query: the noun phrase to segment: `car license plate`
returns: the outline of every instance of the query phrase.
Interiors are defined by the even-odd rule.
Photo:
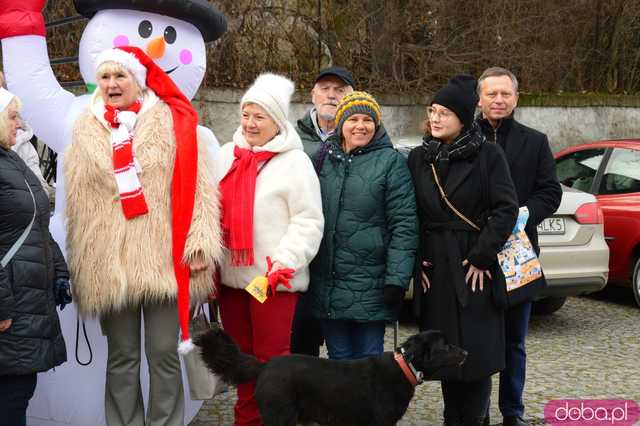
[[[564,218],[558,217],[552,217],[544,220],[537,226],[538,234],[543,235],[556,234],[560,235],[565,233],[565,225]]]

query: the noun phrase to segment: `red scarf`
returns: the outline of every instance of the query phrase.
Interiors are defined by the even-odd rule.
[[[249,266],[254,264],[253,241],[253,223],[256,179],[258,172],[257,166],[259,162],[267,161],[278,153],[265,151],[255,153],[249,149],[243,149],[235,145],[234,150],[235,159],[229,170],[219,184],[221,196],[222,214],[222,219],[221,223],[224,234],[225,246],[231,251],[231,262],[233,266]]]
[[[189,308],[190,302],[189,281],[190,277],[188,264],[184,263],[183,258],[187,235],[192,221],[195,199],[198,155],[196,130],[198,119],[197,113],[189,101],[166,73],[156,64],[140,49],[136,47],[125,46],[119,48],[136,56],[143,66],[147,67],[147,74],[146,83],[170,108],[173,120],[173,128],[176,140],[176,154],[171,185],[172,231],[172,253],[174,269],[178,288],[177,295],[178,312],[182,343],[188,343],[183,350],[179,350],[184,353],[188,351],[190,346],[189,329]]]
[[[133,131],[137,120],[137,116],[142,106],[140,101],[136,101],[128,109],[120,110],[106,103],[104,117],[112,129],[111,134],[112,154],[113,166],[121,204],[125,218],[129,220],[148,213],[148,209],[136,168],[136,163],[133,151]]]

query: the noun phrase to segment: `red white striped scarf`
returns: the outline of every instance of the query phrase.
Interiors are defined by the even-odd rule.
[[[137,119],[137,115],[141,108],[141,103],[138,99],[131,107],[122,111],[110,105],[105,105],[104,118],[112,127],[111,137],[114,171],[122,208],[125,218],[129,220],[149,212],[138,175],[139,167],[133,153],[133,131]]]

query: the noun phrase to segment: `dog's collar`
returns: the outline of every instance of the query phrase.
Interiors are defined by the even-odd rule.
[[[401,352],[394,352],[394,358],[405,375],[408,380],[414,387],[423,382],[423,374],[421,371],[417,371],[410,362],[406,360],[404,348],[400,347],[399,350]]]

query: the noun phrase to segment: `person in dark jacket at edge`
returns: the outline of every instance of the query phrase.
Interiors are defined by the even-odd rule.
[[[331,359],[358,359],[383,352],[385,323],[396,320],[414,268],[417,243],[417,223],[415,199],[411,178],[405,158],[395,150],[381,120],[381,110],[375,99],[367,93],[357,91],[343,97],[337,107],[336,115],[337,133],[327,141],[327,149],[319,173],[325,226],[320,250],[311,264],[309,294],[313,316],[321,321],[328,354]]]
[[[44,372],[66,361],[66,350],[56,310],[56,304],[71,303],[67,267],[60,249],[51,236],[48,229],[50,213],[48,196],[36,176],[11,148],[16,142],[17,130],[20,124],[19,113],[20,101],[6,89],[0,88],[0,257],[0,360],[0,426],[26,426],[26,412],[29,401],[34,394],[38,372]]]
[[[488,143],[474,122],[474,112],[478,100],[475,90],[476,80],[467,74],[452,77],[448,84],[436,92],[427,111],[431,134],[424,137],[423,145],[410,151],[408,162],[415,188],[420,226],[419,278],[414,280],[414,291],[420,302],[419,330],[435,329],[443,331],[450,343],[460,346],[469,353],[463,365],[441,372],[444,379],[441,383],[444,405],[444,425],[449,426],[473,426],[485,424],[486,408],[489,403],[492,375],[505,367],[504,309],[507,299],[505,279],[496,256],[510,235],[518,214],[517,199],[504,154],[495,144]]]
[[[488,140],[501,147],[506,155],[511,176],[515,186],[519,205],[528,207],[530,215],[525,230],[537,254],[540,252],[538,242],[537,225],[556,211],[561,201],[562,191],[557,177],[555,163],[546,135],[520,123],[512,116],[518,100],[518,81],[515,75],[505,68],[492,67],[485,70],[479,78],[477,90],[481,115],[476,119]],[[522,426],[528,423],[523,419],[524,406],[522,397],[525,383],[526,363],[525,341],[533,300],[538,294],[531,293],[528,301],[508,308],[505,314],[506,353],[506,368],[500,373],[499,404],[504,426]]]
[[[296,129],[302,141],[305,153],[310,156],[316,170],[318,170],[318,156],[324,155],[320,148],[335,131],[335,117],[337,105],[344,95],[352,93],[355,86],[353,76],[347,69],[336,66],[331,66],[320,71],[311,92],[311,99],[313,106],[297,123]],[[318,356],[323,342],[322,327],[319,321],[313,318],[310,307],[310,300],[306,293],[302,293],[297,305],[292,329],[291,346],[291,352],[294,353]]]

